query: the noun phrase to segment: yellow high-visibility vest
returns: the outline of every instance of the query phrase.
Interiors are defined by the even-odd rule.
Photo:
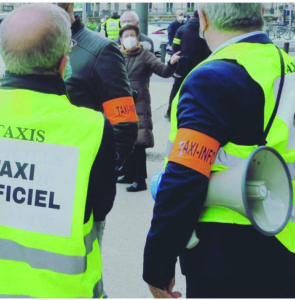
[[[264,93],[265,98],[264,117],[264,127],[265,129],[275,106],[274,82],[280,78],[281,74],[281,66],[278,52],[273,43],[265,44],[242,42],[230,45],[214,53],[192,70],[191,73],[202,65],[210,61],[227,59],[236,61],[239,65],[243,66],[251,78],[260,85]],[[291,170],[295,162],[295,149],[291,149],[287,148],[288,141],[291,137],[289,131],[288,125],[285,120],[277,114],[275,118],[267,138],[267,145],[272,147],[280,153]],[[214,222],[240,224],[249,225],[250,221],[245,217],[234,211],[228,208],[222,207],[204,207],[201,215],[199,219],[200,222]],[[219,150],[225,152],[228,157],[236,157],[246,159],[250,154],[259,145],[249,146],[243,146],[234,144],[229,142]],[[167,165],[169,154],[177,133],[177,109],[180,93],[182,85],[172,103],[171,120],[171,127],[165,162]],[[290,220],[284,230],[276,236],[284,246],[295,253],[295,223]],[[285,65],[285,74],[295,73],[295,60],[281,49]],[[217,165],[216,160],[211,170],[216,172],[225,170],[228,168],[225,164],[219,163]],[[295,183],[295,174],[291,174],[293,187],[294,191]]]
[[[66,298],[101,297],[100,291],[102,267],[101,256],[92,214],[88,222],[84,224],[84,218],[89,176],[94,161],[100,147],[104,126],[104,118],[102,114],[90,109],[77,107],[71,104],[67,97],[21,89],[0,89],[0,146],[3,151],[0,160],[0,198],[1,208],[11,212],[10,218],[5,219],[0,215],[0,296],[7,297]],[[10,152],[6,145],[11,145]]]
[[[105,23],[106,25],[105,31],[107,32],[107,36],[108,38],[113,40],[117,38],[119,36],[120,26],[120,21],[119,17],[118,19],[108,18]]]

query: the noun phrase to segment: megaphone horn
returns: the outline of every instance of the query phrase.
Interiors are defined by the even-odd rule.
[[[272,148],[266,146],[262,146],[254,150],[250,155],[247,160],[244,160],[236,166],[229,169],[223,172],[213,172],[210,179],[205,206],[224,206],[238,212],[248,218],[254,227],[263,234],[270,236],[274,235],[283,230],[291,216],[293,197],[293,192],[291,178],[289,171],[286,164],[280,154]]]
[[[209,183],[208,191],[205,203],[205,207],[218,206],[227,207],[247,217],[255,228],[264,235],[272,236],[283,230],[290,218],[292,210],[293,192],[291,178],[289,171],[286,164],[280,154],[272,148],[266,146],[262,146],[254,150],[247,159],[243,160],[234,167],[222,172],[212,172]],[[151,183],[151,190],[154,200],[161,179],[162,173],[158,172],[153,177]]]

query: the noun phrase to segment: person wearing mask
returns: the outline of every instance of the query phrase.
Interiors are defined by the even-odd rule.
[[[122,28],[127,25],[134,25],[138,27],[139,27],[139,18],[136,12],[132,11],[125,11],[120,18],[120,24],[121,28]],[[141,44],[145,49],[150,50],[153,54],[154,52],[154,45],[153,40],[143,33],[140,32],[139,40]],[[120,45],[120,39],[119,37],[114,41]]]
[[[115,147],[112,127],[102,113],[72,105],[66,95],[66,89],[63,79],[69,53],[75,44],[71,39],[70,21],[68,15],[55,4],[25,4],[12,12],[0,26],[0,52],[7,70],[0,91],[1,98],[0,105],[1,124],[0,137],[1,150],[0,221],[0,295],[4,298],[89,298],[102,296],[101,280],[102,262],[96,227],[97,221],[105,218],[112,207],[116,192]]]
[[[284,230],[276,236],[266,236],[257,231],[247,218],[230,208],[214,206],[204,207],[211,171],[218,172],[233,167],[260,145],[267,145],[280,152],[292,170],[294,155],[294,135],[288,130],[294,130],[293,118],[294,113],[282,99],[278,110],[266,139],[265,131],[274,110],[277,93],[274,89],[274,83],[285,76],[285,82],[293,78],[295,70],[295,59],[277,48],[262,30],[263,26],[262,5],[258,3],[201,3],[199,7],[200,31],[205,38],[212,54],[195,68],[186,78],[172,104],[171,129],[167,154],[167,163],[157,192],[152,222],[145,244],[143,277],[155,298],[181,297],[180,292],[173,291],[176,260],[180,256],[181,269],[186,278],[186,297],[191,298],[273,298],[294,297],[293,281],[295,242],[294,244],[295,228],[292,217]],[[194,230],[199,240],[195,247],[188,249],[187,245]],[[201,147],[209,149],[212,155],[210,160],[203,160],[200,155]],[[228,188],[234,188],[229,183]],[[293,171],[291,177],[295,179]]]
[[[135,192],[145,190],[147,189],[145,178],[147,177],[146,162],[146,148],[153,147],[154,145],[154,140],[152,131],[151,104],[149,89],[149,84],[150,78],[153,73],[165,78],[170,77],[173,73],[179,57],[179,53],[174,54],[167,65],[162,63],[157,57],[148,50],[143,48],[139,41],[139,36],[140,36],[138,27],[134,25],[127,25],[120,29],[121,50],[125,60],[128,76],[130,81],[131,87],[137,94],[135,101],[136,110],[139,117],[139,130],[134,152],[131,155],[127,162],[126,173],[118,179],[118,183],[132,183],[127,189],[128,192]]]
[[[174,53],[180,51],[181,51],[181,56],[176,70],[174,76],[174,82],[170,94],[168,108],[165,117],[170,120],[171,104],[180,86],[184,79],[191,70],[198,64],[210,55],[211,52],[207,45],[206,41],[199,36],[199,23],[198,12],[197,9],[194,13],[193,17],[188,20],[185,24],[178,29],[173,40],[172,48]]]
[[[184,23],[184,14],[183,12],[179,10],[176,14],[176,18],[173,22],[169,24],[168,29],[168,43],[171,48],[172,46],[173,40],[177,31]]]
[[[113,12],[112,16],[105,21],[105,36],[108,38],[112,40],[114,40],[119,36],[120,24],[120,17],[118,13],[119,12]]]

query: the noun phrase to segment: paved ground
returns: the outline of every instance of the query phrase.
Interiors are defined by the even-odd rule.
[[[142,279],[142,272],[143,250],[146,236],[151,220],[153,206],[153,202],[149,191],[145,191],[136,193],[126,193],[125,188],[129,185],[123,184],[118,184],[116,201],[113,209],[107,218],[103,247],[104,276],[105,288],[109,297],[114,298],[150,298],[151,295],[146,284]],[[163,79],[153,75],[150,86],[155,140],[155,148],[147,150],[148,156],[148,160],[147,164],[148,172],[148,177],[147,182],[150,183],[151,175],[163,167],[163,161],[170,124],[164,117],[173,80],[171,79]],[[179,266],[177,266],[176,283],[176,288],[184,294],[185,286],[184,279],[179,270]]]

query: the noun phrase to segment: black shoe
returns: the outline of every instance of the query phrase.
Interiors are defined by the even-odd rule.
[[[131,178],[125,175],[118,177],[117,182],[118,183],[127,183],[129,184],[134,182],[134,179]]]
[[[127,192],[136,192],[140,191],[147,190],[147,186],[145,182],[141,183],[135,182],[133,182],[130,186],[126,188]]]

